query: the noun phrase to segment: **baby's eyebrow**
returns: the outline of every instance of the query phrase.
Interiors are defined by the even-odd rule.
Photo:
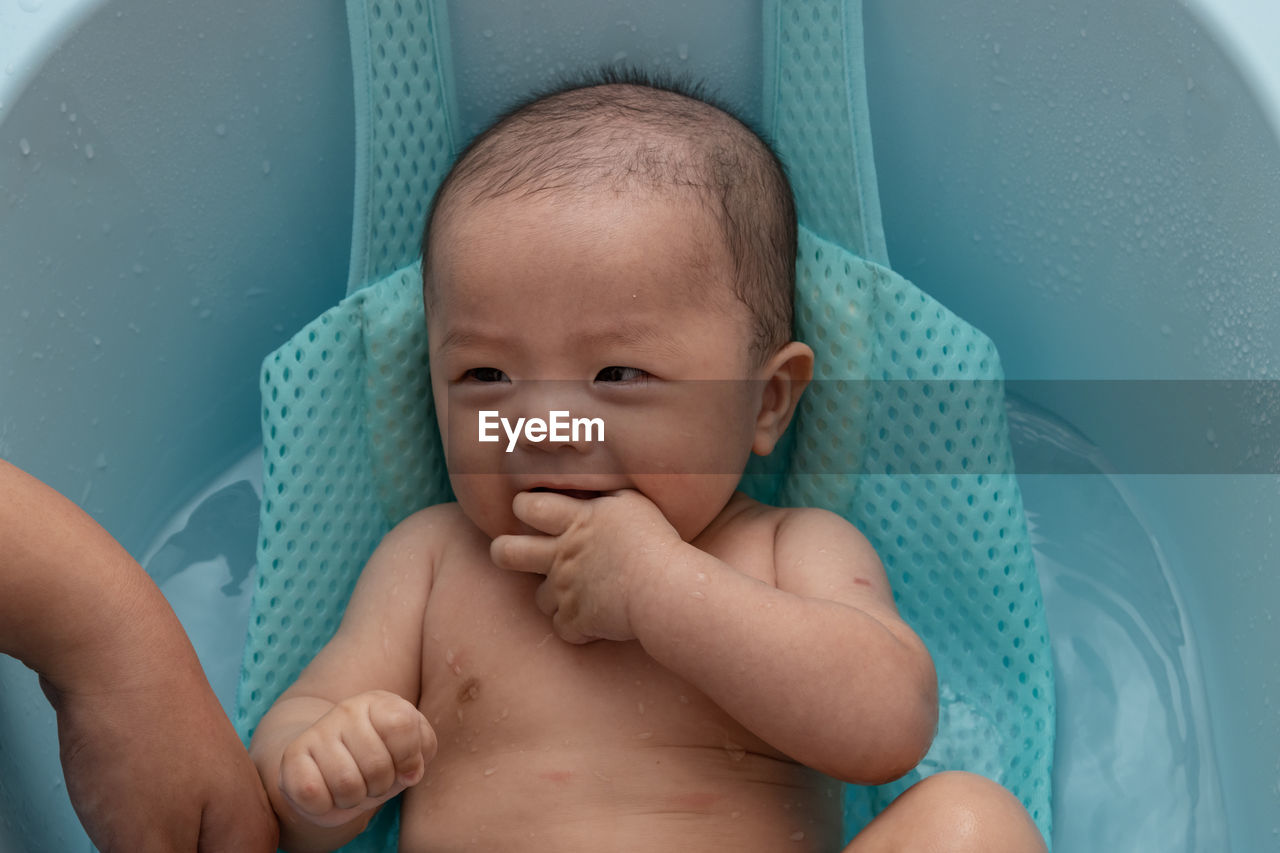
[[[683,354],[685,350],[678,338],[661,329],[649,324],[620,323],[576,336],[575,340],[589,347],[623,346],[632,347],[647,345],[656,347],[668,354]],[[498,346],[511,343],[507,337],[464,327],[453,327],[446,332],[434,348],[437,355],[453,350],[473,346]]]
[[[684,348],[676,337],[670,334],[664,329],[658,328],[650,324],[619,324],[580,336],[580,340],[589,345],[617,345],[628,346],[653,345],[674,353],[684,352]]]
[[[501,342],[502,338],[463,328],[454,327],[448,330],[435,346],[436,353],[442,353],[452,349],[461,348],[473,345],[493,344]]]

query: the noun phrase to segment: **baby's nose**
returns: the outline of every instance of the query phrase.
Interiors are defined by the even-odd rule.
[[[528,381],[518,396],[520,401],[519,414],[524,420],[519,430],[519,447],[523,450],[553,453],[571,451],[587,454],[596,445],[604,441],[605,425],[603,417],[590,411],[590,402],[580,383],[565,381]]]

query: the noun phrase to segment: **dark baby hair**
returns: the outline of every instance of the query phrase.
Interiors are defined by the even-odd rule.
[[[760,361],[791,339],[797,232],[794,200],[782,163],[764,139],[727,110],[712,103],[698,86],[626,70],[610,69],[536,95],[508,111],[466,147],[440,185],[429,210],[422,240],[424,286],[429,294],[432,231],[437,218],[449,216],[450,205],[547,192],[586,192],[600,188],[687,191],[713,216],[733,264],[733,291],[753,317],[752,351]]]

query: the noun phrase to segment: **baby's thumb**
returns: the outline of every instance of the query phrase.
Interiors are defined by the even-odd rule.
[[[426,764],[433,759],[437,751],[438,745],[435,732],[425,717],[419,711],[419,751],[408,760],[400,770],[399,781],[405,788],[416,784],[424,777]]]
[[[426,717],[420,713],[420,730],[422,757],[424,764],[431,762],[437,753],[438,743],[435,731],[428,721]]]

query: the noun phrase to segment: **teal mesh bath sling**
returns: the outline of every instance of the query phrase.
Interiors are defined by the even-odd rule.
[[[817,353],[816,375],[781,451],[750,469],[743,487],[764,501],[829,508],[854,522],[873,543],[890,577],[901,614],[927,643],[938,669],[941,703],[939,733],[928,755],[906,778],[878,788],[846,787],[846,834],[854,833],[912,783],[942,769],[965,769],[1000,781],[1023,801],[1048,839],[1055,695],[1049,639],[1005,421],[1000,364],[991,340],[888,269],[872,160],[863,71],[860,0],[765,0],[764,129],[789,169],[802,225],[797,269],[796,334]],[[348,9],[356,76],[357,186],[348,296],[267,357],[262,374],[265,472],[257,573],[235,724],[246,741],[264,712],[333,634],[363,564],[387,530],[419,508],[451,499],[431,401],[417,254],[426,207],[462,143],[453,93],[444,0],[350,0]],[[392,802],[349,850],[394,851],[399,806]]]

